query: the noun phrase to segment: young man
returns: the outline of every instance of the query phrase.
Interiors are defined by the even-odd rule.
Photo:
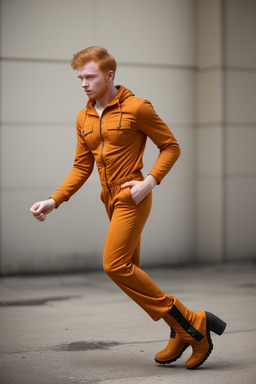
[[[171,131],[155,112],[149,101],[137,98],[126,87],[113,85],[116,68],[116,60],[102,47],[90,47],[74,55],[71,66],[76,70],[82,86],[88,97],[87,107],[79,112],[77,120],[77,145],[74,165],[64,182],[48,200],[35,203],[29,211],[40,221],[44,221],[49,213],[63,202],[68,200],[84,183],[90,175],[96,162],[102,186],[101,199],[105,206],[110,222],[103,258],[104,271],[127,295],[139,305],[156,321],[163,318],[171,329],[171,335],[167,347],[155,356],[155,360],[161,364],[170,363],[176,360],[188,346],[192,346],[193,353],[186,363],[187,368],[194,369],[201,365],[208,357],[213,347],[210,335],[210,330],[222,335],[226,324],[214,315],[204,311],[196,312],[190,311],[180,303],[176,297],[166,295],[140,268],[140,239],[143,228],[150,212],[152,200],[152,191],[156,184],[159,184],[178,158],[180,153],[179,146]],[[141,172],[143,166],[142,159],[147,136],[159,147],[159,155],[150,173],[144,178]]]

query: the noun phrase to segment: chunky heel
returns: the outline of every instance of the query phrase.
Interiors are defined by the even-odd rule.
[[[210,331],[212,331],[217,334],[220,335],[223,333],[226,327],[226,323],[222,320],[213,314],[209,312],[205,312],[207,319],[207,325]]]

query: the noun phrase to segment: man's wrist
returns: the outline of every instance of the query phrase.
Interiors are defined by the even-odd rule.
[[[52,204],[53,204],[54,208],[58,208],[56,207],[58,206],[56,200],[51,197],[48,199],[51,200]]]
[[[149,174],[144,180],[145,183],[146,181],[147,188],[149,192],[153,190],[153,189],[157,183],[157,180],[154,178],[155,177]]]

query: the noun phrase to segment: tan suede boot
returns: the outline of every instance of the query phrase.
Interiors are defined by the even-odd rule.
[[[183,341],[177,334],[173,329],[171,329],[171,333],[169,341],[167,345],[163,350],[156,354],[155,359],[156,362],[160,364],[169,364],[175,361],[179,358],[180,358],[183,353],[189,345],[189,344]]]
[[[213,349],[212,341],[210,335],[210,331],[212,331],[219,335],[223,333],[226,327],[226,323],[211,313],[203,311],[194,312],[187,309],[176,297],[172,297],[174,301],[172,308],[163,318],[172,329],[174,329],[179,337],[183,342],[191,345],[193,350],[191,357],[187,361],[185,366],[189,369],[195,369],[204,363]]]

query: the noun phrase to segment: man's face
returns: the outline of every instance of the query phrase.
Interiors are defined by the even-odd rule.
[[[99,100],[107,92],[108,86],[107,76],[102,72],[98,69],[98,64],[92,61],[91,61],[77,69],[77,75],[81,82],[82,87],[86,93],[89,98],[92,99]]]

